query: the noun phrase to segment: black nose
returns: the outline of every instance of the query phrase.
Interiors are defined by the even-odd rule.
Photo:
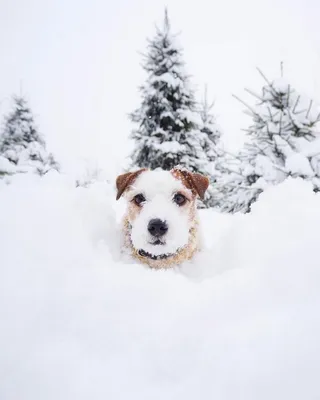
[[[156,237],[160,237],[164,235],[168,230],[168,226],[167,226],[166,222],[159,219],[151,219],[148,225],[148,230],[151,235]]]

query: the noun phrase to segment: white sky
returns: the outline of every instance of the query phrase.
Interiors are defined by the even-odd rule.
[[[128,136],[132,126],[126,115],[139,105],[138,85],[142,83],[144,75],[140,65],[141,57],[139,53],[146,49],[146,38],[154,34],[154,24],[162,22],[164,7],[168,7],[173,30],[181,33],[179,40],[185,50],[186,69],[193,77],[193,83],[199,87],[199,98],[204,85],[208,83],[209,95],[216,101],[215,110],[219,122],[225,133],[225,142],[230,149],[237,149],[244,139],[240,128],[246,128],[251,121],[243,113],[243,106],[231,97],[232,92],[247,100],[243,87],[259,90],[263,82],[254,67],[259,66],[271,80],[279,75],[279,64],[282,59],[285,63],[285,75],[297,89],[309,96],[320,100],[320,0],[200,0],[189,2],[182,0],[130,0],[90,0],[0,0],[0,44],[1,52],[0,75],[0,114],[8,109],[11,94],[20,91],[20,86],[29,99],[41,131],[45,134],[49,147],[68,170],[75,169],[81,159],[95,160],[112,172],[119,169],[121,159],[128,151]]]

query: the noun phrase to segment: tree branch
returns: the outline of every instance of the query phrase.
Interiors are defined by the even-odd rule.
[[[310,113],[313,102],[313,100],[310,100],[310,104],[306,115],[306,118],[308,118],[309,114]]]
[[[258,115],[255,110],[249,105],[237,96],[233,94],[232,95],[232,96],[248,108],[255,116],[259,117],[259,113]]]

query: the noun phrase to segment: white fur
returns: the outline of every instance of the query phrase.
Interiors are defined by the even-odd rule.
[[[138,250],[142,249],[154,255],[167,254],[175,253],[179,249],[187,245],[189,238],[189,230],[190,224],[188,212],[185,207],[180,207],[172,201],[174,194],[180,191],[186,191],[186,189],[180,181],[174,178],[170,172],[160,170],[143,172],[136,180],[131,188],[127,193],[126,196],[129,201],[136,195],[142,193],[147,200],[142,206],[140,213],[133,221],[129,221],[132,227],[131,238],[133,246]],[[150,244],[154,239],[149,233],[147,228],[150,220],[158,218],[166,222],[168,226],[168,232],[160,239],[165,241],[165,245],[154,245]]]

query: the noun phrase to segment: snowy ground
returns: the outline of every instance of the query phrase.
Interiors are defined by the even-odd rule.
[[[250,215],[223,216],[211,211],[201,211],[207,250],[193,262],[178,270],[154,272],[121,258],[118,247],[118,234],[114,228],[124,205],[115,205],[113,188],[106,184],[96,184],[87,189],[73,187],[67,178],[52,174],[42,179],[31,176],[15,177],[11,186],[0,182],[0,322],[0,400],[158,399],[281,400],[319,399],[320,321],[320,262],[319,251],[320,195],[314,195],[308,184],[301,181],[289,181],[264,193]]]

